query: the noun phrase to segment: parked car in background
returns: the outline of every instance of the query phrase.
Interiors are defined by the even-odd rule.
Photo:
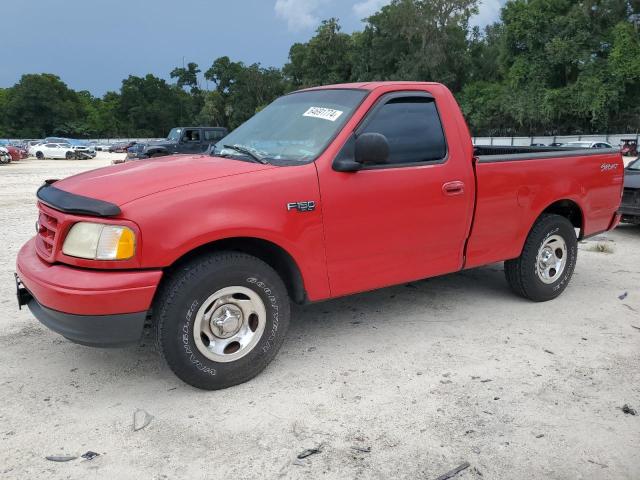
[[[564,143],[560,142],[553,142],[548,146],[553,147],[561,147],[565,145]]]
[[[541,143],[532,143],[531,146],[534,147],[545,147],[548,145]]]
[[[44,143],[34,147],[34,156],[39,159],[51,158],[52,159],[75,159],[75,153],[72,146],[68,143]]]
[[[87,141],[75,139],[60,137],[48,137],[44,139],[44,143],[69,144],[73,150],[76,154],[76,158],[80,159],[93,158],[96,156],[95,148]]]
[[[8,151],[6,147],[0,146],[0,164],[7,164],[11,162],[11,156]]]
[[[623,156],[629,156],[633,157],[638,155],[638,146],[637,139],[621,139],[621,152]]]
[[[30,157],[36,157],[36,151],[37,153],[39,147],[45,144],[46,143],[42,140],[43,141],[36,141],[28,142],[28,145],[27,152]]]
[[[20,145],[16,145],[16,149],[17,147],[20,152],[22,160],[28,158],[28,153],[26,143]]]
[[[96,151],[104,151],[108,152],[110,148],[113,145],[106,143],[96,143],[95,142],[94,147]]]
[[[134,141],[131,141],[127,142],[122,142],[111,145],[108,150],[111,153],[126,153],[130,147],[136,144],[138,142]]]
[[[606,142],[602,142],[580,141],[576,141],[570,142],[563,144],[564,147],[579,148],[604,149],[613,149],[614,147],[610,144]]]
[[[96,152],[93,146],[83,144],[79,144],[75,145],[71,144],[77,159],[84,159],[95,158]]]
[[[23,155],[23,150],[19,148],[12,145],[8,145],[4,147],[7,151],[11,157],[12,162],[13,161],[18,161],[24,158],[26,158],[26,155]]]
[[[144,149],[145,145],[141,143],[136,143],[129,147],[126,152],[126,156],[123,158],[117,158],[112,160],[112,164],[117,164],[124,163],[131,160],[136,159],[142,150]]]
[[[147,158],[163,156],[174,154],[195,154],[207,152],[211,146],[215,144],[227,135],[228,131],[225,127],[177,127],[172,129],[165,140],[151,142],[144,144],[144,148],[140,149],[132,159],[139,158]]]
[[[628,223],[640,224],[640,158],[637,158],[625,168],[625,173],[624,186],[622,202],[619,211],[622,215],[622,221]]]

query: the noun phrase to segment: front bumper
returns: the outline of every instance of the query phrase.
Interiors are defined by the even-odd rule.
[[[138,343],[142,335],[147,312],[142,312],[116,315],[79,315],[69,314],[53,310],[41,305],[35,298],[31,297],[26,303],[32,313],[40,322],[51,330],[63,336],[74,343],[95,347],[119,347]],[[28,293],[25,288],[26,293],[21,293],[18,297],[26,297]]]
[[[96,346],[118,346],[137,342],[141,335],[144,322],[162,275],[162,270],[92,270],[44,262],[36,252],[33,238],[23,246],[18,255],[16,268],[19,279],[18,288],[19,303],[28,306],[36,318],[49,328],[77,343]]]

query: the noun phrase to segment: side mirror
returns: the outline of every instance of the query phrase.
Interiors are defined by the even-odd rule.
[[[356,138],[351,138],[333,163],[333,170],[340,172],[357,172],[367,165],[382,164],[388,162],[389,156],[389,146],[387,138],[383,135],[378,133],[365,133]]]
[[[355,145],[355,162],[364,165],[374,165],[387,163],[389,159],[389,144],[387,139],[384,135],[377,133],[364,133],[357,137]]]

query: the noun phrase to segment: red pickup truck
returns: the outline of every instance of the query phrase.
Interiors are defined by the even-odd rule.
[[[564,292],[576,266],[578,239],[612,229],[618,224],[624,169],[619,151],[529,147],[474,147],[459,107],[448,89],[437,83],[381,82],[329,86],[304,90],[281,97],[218,143],[208,155],[174,156],[107,167],[43,185],[38,191],[37,235],[23,246],[17,258],[18,299],[45,325],[76,343],[97,346],[117,346],[139,341],[145,324],[153,327],[159,348],[171,369],[184,381],[202,389],[218,389],[244,382],[258,374],[275,356],[284,339],[290,316],[290,302],[314,302],[503,261],[507,282],[515,293],[535,301],[549,301]]]

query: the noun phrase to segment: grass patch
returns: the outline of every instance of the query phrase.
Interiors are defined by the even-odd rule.
[[[612,243],[604,241],[606,242],[599,241],[588,247],[587,250],[590,251],[598,253],[603,253],[610,254],[614,253],[614,247],[610,244]]]

